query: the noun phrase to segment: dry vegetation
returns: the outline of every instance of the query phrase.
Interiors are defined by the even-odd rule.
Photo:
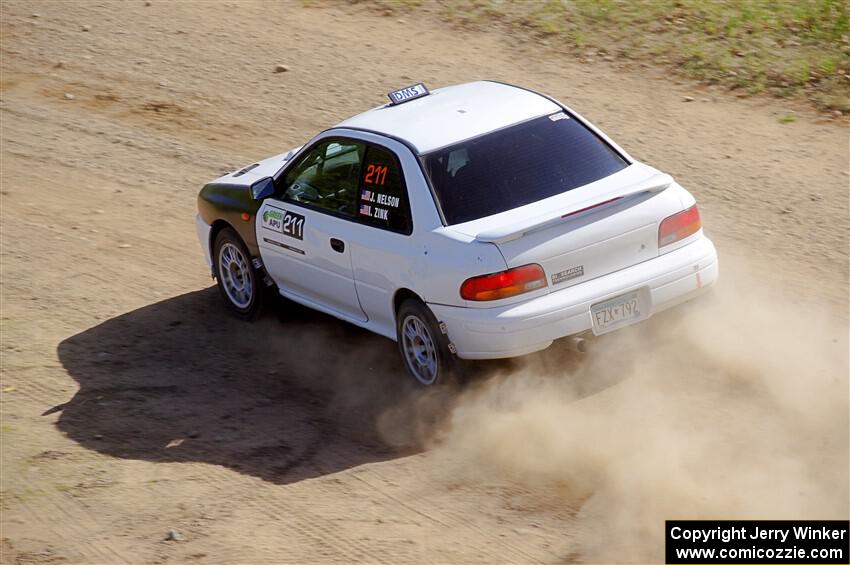
[[[822,111],[850,113],[850,9],[844,0],[533,0],[522,2],[499,0],[375,0],[384,10],[411,11],[433,8],[442,19],[463,28],[485,28],[497,24],[530,38],[546,41],[553,48],[575,52],[587,58],[599,57],[662,65],[707,84],[719,84],[747,95],[765,92],[775,96],[806,99]]]

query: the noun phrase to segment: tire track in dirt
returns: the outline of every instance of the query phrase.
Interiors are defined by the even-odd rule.
[[[12,487],[22,489],[23,495],[11,495],[16,508],[21,508],[28,518],[27,523],[49,532],[52,545],[64,548],[71,548],[80,555],[74,560],[96,563],[127,563],[131,561],[107,541],[102,539],[97,541],[91,539],[93,533],[99,530],[102,524],[91,512],[72,497],[56,490],[29,494],[28,486],[31,482],[19,476]],[[41,499],[46,496],[47,503]]]
[[[429,488],[406,490],[404,494],[413,498],[413,502],[406,502],[400,497],[392,494],[384,485],[392,484],[391,480],[386,478],[379,469],[358,469],[352,476],[368,485],[383,497],[387,498],[414,515],[418,515],[435,522],[447,530],[467,533],[466,537],[476,539],[491,536],[493,532],[479,520],[469,520],[467,505],[445,505],[443,498],[433,498],[429,496]],[[485,562],[496,562],[500,560],[511,562],[534,562],[541,559],[541,554],[551,560],[558,556],[554,552],[539,547],[537,554],[530,552],[522,547],[527,542],[511,541],[501,532],[498,546],[480,555]],[[485,494],[490,499],[498,499],[497,509],[502,512],[509,509],[504,492],[508,487],[497,487],[489,491],[479,485],[472,487],[464,484],[464,488],[454,489],[452,499],[459,502],[461,495],[470,495],[473,500],[478,494]],[[514,496],[522,496],[522,489],[514,488]],[[377,480],[366,480],[364,476],[373,477]],[[426,484],[431,483],[432,477],[427,477]],[[437,483],[441,483],[445,480],[440,478]],[[520,522],[517,526],[526,526]],[[516,527],[512,533],[517,534]]]

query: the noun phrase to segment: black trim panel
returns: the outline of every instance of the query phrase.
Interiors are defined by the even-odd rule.
[[[266,243],[280,247],[298,253],[302,255],[306,255],[305,251],[301,249],[285,244],[281,242],[269,239],[264,237],[263,240]]]

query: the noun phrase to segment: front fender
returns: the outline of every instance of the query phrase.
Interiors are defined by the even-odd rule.
[[[258,256],[259,252],[254,228],[256,217],[261,201],[254,200],[251,196],[249,186],[218,183],[211,183],[204,186],[198,197],[198,215],[207,225],[214,226],[221,222],[229,224],[238,234],[245,243],[252,256]]]

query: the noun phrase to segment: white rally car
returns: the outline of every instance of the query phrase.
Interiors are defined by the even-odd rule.
[[[407,371],[423,386],[449,380],[454,356],[466,359],[505,358],[542,350],[560,338],[580,349],[582,333],[602,334],[648,318],[654,313],[694,297],[718,279],[716,248],[704,234],[694,197],[669,176],[635,160],[580,115],[551,98],[526,89],[497,82],[480,81],[428,91],[422,83],[389,93],[390,103],[351,118],[317,135],[302,147],[251,165],[208,183],[200,193],[197,230],[206,258],[226,302],[235,313],[250,319],[259,310],[266,285],[275,288],[280,295],[397,341]]]

